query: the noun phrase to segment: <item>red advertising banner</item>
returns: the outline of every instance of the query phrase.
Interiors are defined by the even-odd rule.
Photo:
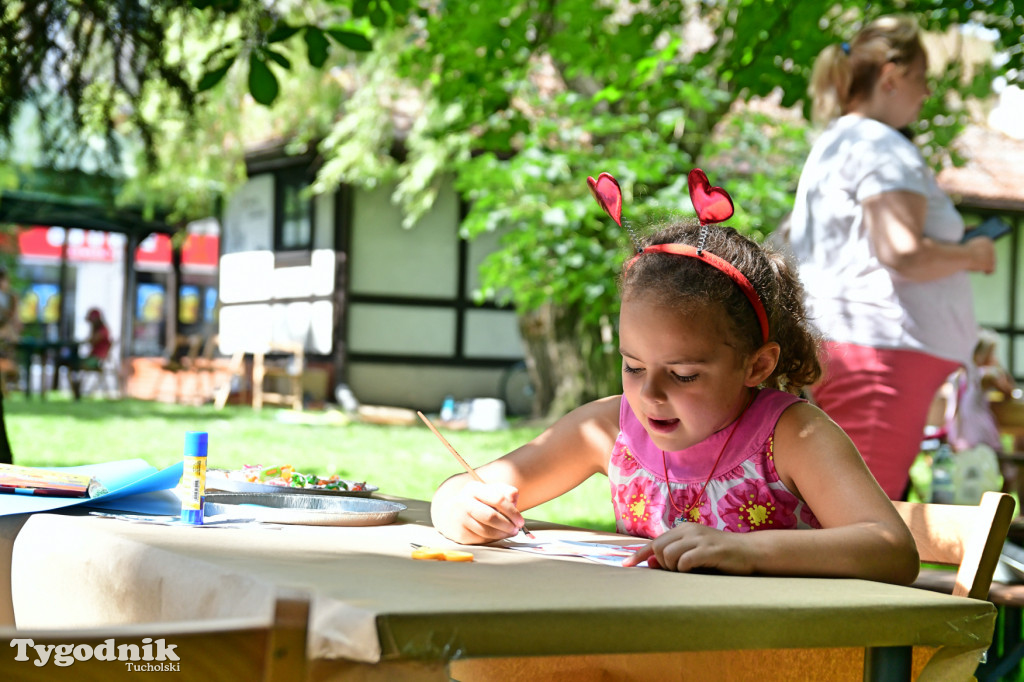
[[[124,234],[76,229],[66,230],[67,243],[68,262],[111,262],[121,260],[127,239]],[[32,227],[20,230],[18,237],[19,253],[24,256],[60,259],[66,232],[61,227]],[[218,263],[219,236],[191,234],[186,237],[182,253],[182,264],[216,267]],[[164,234],[152,234],[141,243],[136,252],[136,262],[171,265],[171,241],[169,236]]]

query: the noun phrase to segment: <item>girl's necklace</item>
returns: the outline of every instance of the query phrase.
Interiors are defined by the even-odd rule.
[[[668,498],[673,511],[684,521],[696,522],[697,518],[692,518],[695,509],[703,498],[706,490],[712,479],[733,435],[737,431],[741,421],[755,394],[751,394],[736,420],[733,423],[732,428],[717,456],[709,474],[696,497],[688,506],[681,510],[674,502],[671,492],[671,486],[668,475],[666,451],[662,450],[663,464],[665,481],[668,488]]]

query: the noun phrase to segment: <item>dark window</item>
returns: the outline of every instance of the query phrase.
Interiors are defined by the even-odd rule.
[[[963,208],[962,213],[969,229],[994,216],[1009,224],[1013,229],[1009,234],[998,238],[995,244],[997,259],[996,271],[992,276],[973,272],[971,276],[977,323],[996,332],[1003,338],[998,351],[998,356],[1019,382],[1024,376],[1024,302],[1018,292],[1024,277],[1024,224],[1021,215],[1007,212],[995,213],[979,209]]]
[[[274,238],[276,251],[310,250],[312,246],[313,225],[312,200],[306,193],[308,183],[305,171],[297,169],[287,169],[276,173],[275,229]]]

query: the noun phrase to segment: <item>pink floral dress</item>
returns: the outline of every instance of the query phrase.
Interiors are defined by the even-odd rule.
[[[685,518],[678,510],[687,510],[697,500],[733,427],[727,427],[685,450],[665,453],[655,445],[623,396],[620,409],[620,430],[611,454],[608,472],[618,532],[641,537],[654,538],[685,520],[718,529],[739,532],[770,529],[821,528],[811,510],[780,481],[773,462],[773,436],[776,423],[784,410],[800,399],[791,394],[771,389],[761,389],[745,412],[701,498]]]

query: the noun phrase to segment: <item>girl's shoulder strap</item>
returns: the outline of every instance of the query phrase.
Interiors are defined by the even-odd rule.
[[[765,388],[760,390],[748,408],[740,423],[741,433],[736,434],[736,438],[741,442],[758,443],[764,442],[772,434],[778,421],[782,414],[787,408],[803,399],[793,394],[775,389]]]

